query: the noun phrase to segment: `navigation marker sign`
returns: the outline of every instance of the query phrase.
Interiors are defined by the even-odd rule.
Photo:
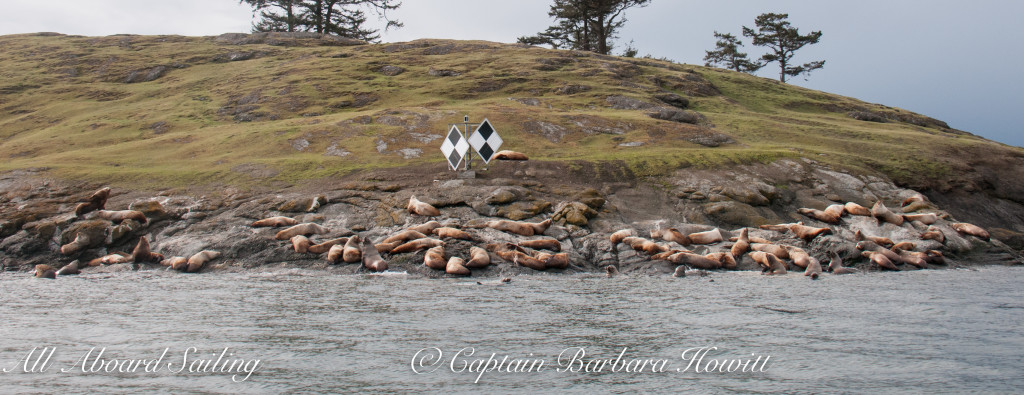
[[[452,169],[457,171],[459,165],[465,157],[469,147],[469,145],[459,129],[454,125],[453,125],[441,147],[441,151],[445,156]]]
[[[469,143],[479,155],[486,165],[502,145],[503,141],[491,125],[487,119],[484,119],[469,138]]]

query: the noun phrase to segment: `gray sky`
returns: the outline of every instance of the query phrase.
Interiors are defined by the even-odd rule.
[[[947,121],[951,126],[1011,145],[1024,146],[1024,135],[1014,115],[1024,107],[1024,73],[1018,70],[1022,57],[1024,1],[994,0],[913,0],[870,0],[848,1],[804,0],[743,0],[709,1],[654,0],[650,6],[627,11],[629,22],[621,32],[616,52],[620,52],[631,39],[641,55],[648,54],[690,64],[703,64],[704,51],[714,46],[713,30],[739,35],[742,25],[753,26],[753,17],[764,12],[790,13],[790,21],[803,32],[822,30],[822,43],[799,50],[795,62],[825,59],[826,67],[812,74],[807,81],[797,77],[794,84],[906,109]],[[56,0],[38,1],[0,0],[0,34],[54,31],[68,34],[105,35],[120,33],[151,34],[210,35],[250,30],[252,11],[234,0]],[[420,38],[476,39],[512,43],[518,36],[536,33],[552,23],[546,14],[551,0],[408,0],[391,16],[405,23],[404,28],[384,33],[386,43]],[[777,69],[773,63],[758,74],[776,79]],[[745,49],[753,58],[765,53],[762,49],[748,45]]]

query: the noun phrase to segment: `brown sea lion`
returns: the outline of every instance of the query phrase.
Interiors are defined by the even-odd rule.
[[[773,275],[786,274],[788,273],[784,263],[775,255],[771,253],[760,251],[755,251],[748,254],[752,259],[762,267],[765,274]]]
[[[547,267],[545,263],[521,251],[510,249],[508,245],[488,244],[487,247],[493,251],[500,258],[511,263],[541,271],[546,270]]]
[[[799,208],[797,212],[814,219],[831,224],[840,224],[842,214],[844,210],[842,205],[831,205],[826,211],[809,208]],[[838,210],[831,208],[838,207]]]
[[[810,265],[812,258],[806,251],[801,248],[793,246],[786,246],[787,253],[795,266],[805,269]]]
[[[926,232],[922,233],[921,238],[923,240],[935,240],[943,244],[945,243],[945,235],[938,227],[934,226],[929,226]]]
[[[907,251],[897,247],[893,247],[892,251],[900,256],[900,260],[904,263],[923,269],[927,269],[927,263],[925,259],[927,253]]]
[[[105,209],[105,205],[109,197],[111,190],[108,186],[99,190],[90,195],[89,202],[78,204],[75,209],[75,215],[80,217],[85,214],[93,211]]]
[[[749,248],[753,251],[758,251],[763,252],[770,253],[777,257],[781,259],[790,259],[789,251],[783,246],[776,244],[772,244],[752,243]]]
[[[770,224],[760,225],[759,228],[761,229],[774,231],[782,233],[789,231],[792,224],[786,223],[788,224]]]
[[[749,235],[748,228],[743,228],[740,233],[739,237],[735,240],[735,244],[730,248],[730,252],[735,259],[739,259],[742,255],[749,251],[750,247],[750,240]]]
[[[391,236],[383,240],[382,243],[397,243],[399,244],[418,239],[424,238],[428,237],[423,233],[416,230],[408,229]]]
[[[374,247],[373,242],[366,238],[362,243],[362,258],[363,266],[369,270],[376,272],[383,272],[388,269],[388,265]],[[353,236],[354,239],[357,236]]]
[[[935,250],[929,250],[924,253],[928,255],[924,258],[926,262],[930,264],[941,265],[946,265],[946,261],[942,252]]]
[[[540,222],[534,223],[527,222],[526,224],[532,227],[534,231],[534,235],[540,235],[545,233],[547,229],[551,226],[553,220],[549,219]]]
[[[404,243],[395,242],[393,243],[379,243],[374,245],[375,249],[380,253],[391,253],[395,247]]]
[[[875,252],[883,255],[891,261],[894,262],[901,262],[901,259],[898,254],[875,243],[870,241],[861,241],[856,244],[856,248],[859,250],[871,252]]]
[[[879,224],[883,222],[888,222],[898,226],[902,225],[904,221],[904,217],[891,211],[879,200],[874,205],[871,210],[872,216],[876,218]]]
[[[523,222],[504,220],[494,220],[486,222],[485,226],[501,231],[526,236],[533,236],[535,233],[533,227]]]
[[[982,239],[986,241],[990,241],[990,235],[988,231],[978,226],[968,223],[954,223],[950,226],[958,232],[964,235],[969,235],[977,237]]]
[[[667,246],[660,245],[650,240],[639,237],[631,236],[623,239],[622,242],[628,245],[636,251],[642,251],[650,255],[661,253],[670,250]]]
[[[755,236],[748,236],[748,243],[754,243],[769,244],[773,243],[773,242],[767,239]],[[733,242],[737,242],[739,239],[739,237],[730,237],[729,241]]]
[[[698,244],[703,245],[714,244],[720,242],[724,240],[720,230],[717,228],[708,231],[702,232],[692,233],[687,236],[689,240],[692,244]]]
[[[844,206],[845,211],[851,215],[866,216],[871,216],[871,211],[867,208],[856,203],[852,202],[847,202]]]
[[[342,253],[342,260],[347,263],[358,263],[362,260],[361,239],[357,236],[352,236],[344,245]]]
[[[470,255],[470,260],[463,265],[469,268],[482,268],[486,267],[491,264],[490,256],[487,251],[483,248],[471,246],[469,251]]]
[[[798,237],[807,242],[809,242],[815,238],[823,234],[832,234],[832,229],[825,227],[821,228],[806,226],[801,223],[790,225],[790,230]]]
[[[448,261],[445,268],[445,271],[447,274],[461,276],[469,276],[472,272],[464,266],[464,261],[462,258],[452,256]]]
[[[292,226],[276,233],[275,238],[278,240],[288,240],[297,235],[301,235],[305,236],[325,234],[330,232],[329,229],[314,223],[304,223]]]
[[[811,256],[808,264],[804,273],[805,276],[808,276],[815,280],[819,277],[822,272],[822,268],[819,261]]]
[[[426,235],[431,234],[434,229],[441,227],[441,225],[437,220],[432,220],[425,223],[407,228],[407,230],[412,230],[420,233]]]
[[[901,207],[905,207],[912,204],[916,202],[925,202],[925,200],[923,196],[919,194],[915,194],[907,198],[902,202]]]
[[[828,267],[828,271],[834,274],[850,274],[857,273],[855,269],[844,267],[842,264],[842,260],[836,252],[830,250],[828,252],[831,259]]]
[[[912,242],[906,241],[902,241],[904,242],[897,243],[893,245],[890,249],[894,250],[898,248],[899,249],[909,251],[913,250],[916,248],[916,244]]]
[[[407,208],[408,212],[416,215],[432,217],[441,215],[440,211],[432,205],[426,203],[419,200],[414,196],[410,196],[409,203],[408,201]]]
[[[613,246],[613,247],[622,241],[625,237],[635,236],[635,232],[631,229],[623,229],[615,232],[610,235],[610,240]]]
[[[555,239],[545,238],[547,239],[524,240],[519,242],[518,245],[522,247],[534,249],[544,249],[552,251],[557,252],[561,251],[561,245],[559,241]]]
[[[445,270],[448,261],[444,257],[444,246],[437,246],[431,248],[426,251],[424,258],[424,265],[431,269],[438,270]]]
[[[519,152],[507,150],[503,150],[496,152],[492,158],[494,160],[520,161],[524,161],[528,160],[527,155]]]
[[[300,235],[296,235],[291,238],[290,241],[292,245],[295,252],[300,253],[304,253],[308,252],[309,248],[311,247],[312,243],[306,236]]]
[[[564,269],[568,268],[569,264],[569,259],[567,253],[560,253],[552,254],[545,252],[539,252],[536,257],[539,260],[544,262],[547,269]]]
[[[665,241],[677,243],[684,246],[688,246],[692,243],[689,237],[683,234],[676,228],[671,228],[667,229],[659,229],[650,231],[650,235],[652,239],[661,239]]]
[[[147,219],[143,212],[132,210],[109,211],[107,210],[99,210],[94,213],[96,218],[106,219],[115,223],[119,223],[125,220],[130,219],[137,221],[142,224],[147,224]]]
[[[116,264],[132,262],[133,259],[131,255],[120,253],[112,253],[89,261],[88,266],[95,266]]]
[[[340,244],[343,245],[350,239],[346,237],[343,237],[330,240],[317,244],[309,246],[307,252],[317,254],[322,254],[328,252],[332,246]]]
[[[615,276],[619,274],[618,268],[612,265],[608,265],[604,267],[606,273],[606,277],[611,277]]]
[[[294,219],[289,217],[279,216],[275,216],[256,221],[251,224],[251,227],[273,227],[290,226],[297,225],[298,221]]]
[[[903,216],[906,221],[917,221],[922,223],[926,225],[932,225],[936,223],[939,218],[937,214],[931,213],[925,213],[921,214],[904,214]]]
[[[204,250],[192,256],[188,259],[186,271],[189,273],[194,273],[200,271],[208,262],[217,258],[222,254],[218,251]]]
[[[74,260],[56,271],[56,275],[62,276],[65,275],[76,275],[80,274],[80,266],[79,268],[80,263],[78,260]]]
[[[922,209],[931,207],[930,205],[922,195],[916,194],[904,200],[901,206],[902,211],[905,213],[913,212]]]
[[[173,270],[183,271],[187,266],[188,258],[185,257],[175,256],[160,261],[160,265],[169,267]]]
[[[714,253],[709,253],[704,256],[709,259],[718,261],[721,268],[729,270],[735,270],[737,267],[737,263],[733,255],[729,252],[718,252]]]
[[[855,241],[870,241],[876,244],[889,248],[895,244],[891,239],[883,237],[877,237],[864,234],[860,229],[855,232]]]
[[[713,259],[706,256],[695,254],[688,252],[679,252],[668,257],[669,262],[690,266],[689,267],[708,270],[719,269],[722,267],[721,261],[717,259]]]
[[[417,251],[420,250],[444,245],[445,243],[441,240],[429,238],[420,238],[422,239],[413,240],[395,247],[391,250],[391,254],[398,254]]]
[[[82,233],[77,233],[75,239],[71,242],[67,244],[61,246],[60,250],[63,255],[70,255],[78,252],[90,245],[90,238],[86,234]]]
[[[35,277],[38,278],[56,279],[57,273],[56,269],[49,265],[45,264],[37,264],[35,267]]]
[[[679,250],[672,249],[667,251],[661,252],[650,256],[650,260],[667,260],[670,256],[685,250]],[[686,249],[685,252],[693,252]]]
[[[440,238],[448,238],[466,240],[472,240],[472,237],[466,232],[459,229],[448,227],[440,227],[433,230],[433,233]]]
[[[896,271],[900,270],[895,266],[895,265],[891,259],[884,254],[877,251],[862,251],[862,256],[868,258],[871,262],[876,264],[879,268]]]
[[[335,264],[340,262],[342,258],[344,250],[344,244],[336,244],[329,248],[326,258],[328,262]]]
[[[164,259],[163,254],[153,253],[151,250],[150,245],[146,236],[142,236],[134,249],[132,253],[132,258],[135,263],[158,262]]]

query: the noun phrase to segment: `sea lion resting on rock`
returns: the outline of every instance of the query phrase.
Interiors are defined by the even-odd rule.
[[[190,257],[187,262],[187,267],[186,271],[189,273],[195,273],[202,269],[208,262],[218,258],[221,254],[220,252],[209,250],[204,250]]]
[[[934,226],[929,226],[926,232],[922,233],[921,238],[923,240],[935,240],[940,243],[944,244],[946,239],[944,234],[938,227]]]
[[[721,268],[729,270],[735,270],[737,267],[737,263],[732,254],[728,252],[718,252],[714,253],[709,253],[704,256],[709,259],[718,261]]]
[[[683,234],[676,228],[671,228],[667,229],[659,229],[650,231],[650,237],[653,239],[661,239],[665,241],[677,243],[684,246],[688,246],[692,243],[689,237]]]
[[[35,266],[35,278],[42,278],[55,279],[57,275],[57,271],[51,266],[46,264],[39,264]]]
[[[60,250],[63,255],[70,255],[80,251],[86,247],[90,244],[90,238],[86,234],[82,233],[77,233],[75,239],[71,242],[67,244],[61,246]]]
[[[146,236],[142,236],[132,253],[132,258],[135,263],[156,262],[162,261],[165,257],[161,254],[151,252],[150,245]]]
[[[749,251],[750,247],[750,242],[748,228],[743,228],[740,233],[739,237],[735,240],[735,244],[730,248],[730,252],[735,259],[739,259],[742,255]]]
[[[546,231],[551,224],[551,218],[538,223],[521,222],[508,220],[494,220],[486,222],[485,226],[498,230],[506,232],[518,234],[524,236],[530,236],[542,234]]]
[[[699,244],[704,245],[717,243],[723,241],[724,239],[719,229],[717,228],[711,230],[703,232],[693,233],[689,234],[687,237],[692,244]]]
[[[892,247],[895,243],[891,239],[883,237],[877,237],[864,234],[860,229],[855,232],[855,241],[870,241],[876,244],[883,246],[887,248]]]
[[[483,268],[490,265],[490,257],[488,253],[485,249],[475,246],[471,246],[469,251],[471,259],[464,264],[467,268]]]
[[[856,244],[856,248],[859,250],[879,253],[883,255],[888,259],[893,262],[901,262],[902,260],[898,254],[875,243],[870,241],[861,241]],[[867,255],[862,255],[866,257]]]
[[[428,237],[423,233],[416,230],[407,229],[389,237],[383,240],[382,243],[397,243],[399,244],[418,239],[424,238]]]
[[[417,251],[420,250],[444,245],[443,241],[437,239],[427,238],[422,238],[399,245],[391,250],[391,254],[398,254]]]
[[[143,212],[132,210],[123,210],[117,211],[97,210],[94,215],[97,218],[105,219],[115,223],[119,223],[125,220],[130,219],[137,221],[142,224],[147,224],[147,219]]]
[[[855,269],[844,267],[842,264],[842,260],[836,252],[830,250],[828,252],[831,259],[828,267],[828,271],[834,274],[850,274],[857,273]]]
[[[528,160],[527,155],[519,152],[507,150],[502,150],[495,153],[492,159],[497,160],[522,161]]]
[[[546,268],[551,269],[566,269],[569,265],[569,259],[567,253],[560,253],[552,254],[545,252],[539,252],[535,258],[543,262],[544,262]]]
[[[818,278],[822,272],[822,268],[819,261],[811,256],[808,264],[804,273],[805,276],[809,276],[812,279],[818,279]]]
[[[95,266],[116,264],[132,262],[133,259],[131,255],[120,253],[112,253],[89,261],[88,266]]]
[[[832,234],[832,230],[826,227],[820,228],[805,226],[800,222],[790,226],[790,230],[798,237],[807,242],[809,242],[820,235],[825,234]]]
[[[447,262],[444,257],[444,246],[437,246],[432,248],[428,249],[424,257],[424,265],[431,269],[438,270],[445,270]]]
[[[342,255],[342,260],[347,263],[359,263],[362,259],[362,252],[360,249],[361,239],[357,236],[352,236],[345,244],[343,248]]]
[[[547,265],[542,261],[531,256],[521,251],[513,249],[510,249],[508,245],[488,244],[487,247],[493,251],[497,256],[506,261],[536,270],[542,271],[547,269]],[[511,246],[515,248],[519,246]]]
[[[895,271],[899,270],[895,265],[891,259],[884,254],[879,251],[862,251],[861,255],[867,258],[881,268]]]
[[[796,211],[801,214],[820,221],[832,224],[840,224],[842,214],[845,210],[843,205],[832,205],[824,210],[818,210],[810,208],[800,208]]]
[[[639,237],[631,236],[623,239],[622,242],[628,245],[636,251],[642,251],[650,255],[661,253],[670,250],[667,246],[660,245],[650,240]]]
[[[56,275],[76,275],[80,274],[80,266],[79,268],[80,263],[77,259],[64,266],[61,269],[57,270]]]
[[[419,200],[414,196],[410,196],[409,202],[407,205],[407,209],[409,213],[422,216],[427,216],[429,217],[438,216],[441,214],[439,210],[433,206],[427,203],[423,202]]]
[[[879,224],[883,222],[888,222],[898,226],[902,225],[904,221],[903,216],[890,211],[879,199],[874,205],[871,210],[872,216],[876,218]]]
[[[295,252],[300,253],[304,253],[308,252],[308,250],[312,243],[306,236],[300,235],[296,235],[291,238],[290,241],[292,245]]]
[[[871,211],[867,208],[856,203],[851,202],[847,202],[844,206],[845,211],[851,215],[866,216],[871,216]]]
[[[295,225],[278,232],[274,237],[278,240],[288,240],[297,235],[301,235],[305,236],[325,234],[330,232],[329,229],[314,223],[303,223],[301,224]]]
[[[294,219],[289,217],[279,216],[275,216],[256,221],[251,224],[251,227],[273,227],[290,226],[297,225],[298,221]]]
[[[78,204],[75,209],[75,215],[80,217],[85,214],[93,211],[105,209],[105,205],[109,197],[111,190],[108,186],[99,190],[90,195],[89,202]]]
[[[465,240],[472,240],[472,237],[466,232],[459,229],[448,227],[440,227],[433,230],[434,234],[441,238],[449,238]]]
[[[176,256],[162,260],[160,263],[163,266],[169,266],[172,270],[183,271],[187,266],[188,258]]]
[[[799,267],[805,269],[811,264],[812,257],[804,250],[798,247],[791,246],[787,246],[786,249],[788,254],[794,265]]]
[[[307,252],[317,254],[321,254],[327,252],[335,245],[339,244],[343,245],[348,242],[349,238],[345,237],[330,240],[314,245],[308,246]]]
[[[380,253],[391,253],[394,248],[405,243],[396,242],[391,243],[379,243],[374,245],[375,249]]]
[[[326,258],[327,261],[333,264],[339,263],[342,257],[344,250],[344,244],[336,244],[329,249]]]
[[[723,266],[720,260],[688,252],[678,252],[668,257],[668,261],[677,264],[686,265],[690,267],[708,270],[719,269]]]
[[[936,214],[932,213],[925,213],[921,214],[904,214],[903,216],[906,221],[917,221],[922,223],[926,225],[932,225],[936,223],[939,218]]]
[[[950,226],[958,232],[965,235],[969,235],[977,237],[982,239],[986,241],[990,241],[990,235],[988,231],[978,226],[968,223],[955,223]]]
[[[891,250],[900,249],[908,251],[914,250],[916,248],[916,244],[912,242],[906,241],[902,241],[904,242],[897,243],[890,247]]]
[[[927,269],[927,264],[924,258],[927,255],[923,253],[916,253],[909,251],[907,251],[897,247],[895,247],[891,250],[895,253],[899,255],[902,262],[922,269]]]
[[[748,254],[752,259],[762,267],[765,274],[773,275],[778,274],[788,274],[784,263],[775,255],[771,253],[760,251],[755,251]]]
[[[441,227],[441,225],[437,220],[432,220],[422,224],[410,227],[406,230],[413,230],[425,235],[427,234],[431,234],[434,229]]]
[[[749,246],[752,251],[756,251],[769,253],[780,259],[790,259],[789,251],[783,246],[775,244],[770,244],[754,243]]]
[[[448,261],[445,268],[445,272],[450,275],[467,276],[471,275],[471,271],[463,265],[465,261],[461,258],[452,256]]]
[[[552,251],[557,252],[561,251],[561,244],[558,240],[554,239],[538,239],[534,240],[525,240],[518,243],[519,246],[534,249],[544,249]]]
[[[610,235],[610,240],[613,246],[614,246],[621,242],[625,237],[635,236],[635,232],[631,229],[623,229],[615,232]]]
[[[375,272],[383,272],[387,270],[388,266],[369,239],[365,239],[362,243],[362,258],[364,267]]]
[[[761,229],[773,231],[783,233],[790,230],[790,227],[796,224],[790,223],[784,224],[770,224],[760,225],[759,228]]]

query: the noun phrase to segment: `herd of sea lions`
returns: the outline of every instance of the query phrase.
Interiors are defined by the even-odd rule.
[[[461,228],[453,225],[443,226],[436,219],[401,229],[376,242],[347,230],[334,232],[335,239],[316,241],[311,238],[332,233],[331,229],[315,223],[302,223],[290,217],[275,216],[252,222],[251,227],[285,228],[274,233],[274,239],[288,242],[295,253],[321,255],[332,264],[362,264],[368,271],[381,272],[388,270],[387,258],[424,251],[423,264],[428,268],[456,276],[471,275],[473,270],[488,267],[495,257],[512,264],[540,271],[551,269],[567,269],[570,264],[569,254],[562,251],[562,243],[553,237],[525,238],[544,235],[552,224],[551,218],[538,222],[492,220]],[[610,234],[612,248],[623,244],[652,260],[665,261],[676,265],[675,276],[685,276],[689,270],[736,270],[745,257],[760,267],[765,274],[778,275],[798,269],[815,280],[826,270],[834,274],[855,273],[855,269],[845,267],[839,254],[833,250],[826,251],[830,262],[825,268],[816,257],[797,245],[781,243],[750,235],[750,227],[730,232],[717,228],[700,232],[682,232],[676,228],[650,230],[648,240],[633,229],[623,229]],[[910,213],[929,206],[921,195],[904,200],[900,215],[879,201],[870,209],[855,203],[833,204],[823,210],[800,208],[797,213],[826,224],[822,227],[806,225],[802,222],[762,225],[759,230],[791,234],[808,244],[822,235],[835,234],[846,216],[872,217],[879,226],[885,223],[916,230],[920,240],[932,240],[944,245],[947,236],[935,225],[944,220],[936,213]],[[36,266],[36,277],[53,278],[59,275],[78,274],[82,267],[127,263],[158,263],[171,269],[189,273],[199,272],[207,263],[222,255],[217,251],[203,250],[189,257],[167,257],[152,251],[147,236],[141,236],[132,253],[116,252],[82,263],[76,260],[59,269],[44,264]],[[920,248],[913,240],[894,241],[857,230],[849,241],[871,265],[883,270],[898,270],[902,264],[924,269],[931,265],[945,265],[945,259],[941,250]],[[142,212],[132,210],[112,211],[104,210],[111,190],[104,187],[74,209],[76,217],[109,220],[112,227],[129,220],[145,223],[149,220]],[[489,228],[520,237],[516,242],[490,243],[480,241],[473,228]],[[440,216],[441,212],[434,206],[411,196],[406,208],[410,215],[427,218]],[[78,233],[72,241],[60,247],[61,254],[74,255],[90,245],[89,235]],[[989,233],[978,226],[966,223],[951,223],[947,226],[962,234],[989,240]],[[446,244],[455,240],[473,243],[463,257],[445,250]],[[605,269],[609,277],[620,271],[610,264]],[[692,251],[690,246],[701,246],[703,253]],[[707,248],[717,248],[719,252],[707,252]]]

